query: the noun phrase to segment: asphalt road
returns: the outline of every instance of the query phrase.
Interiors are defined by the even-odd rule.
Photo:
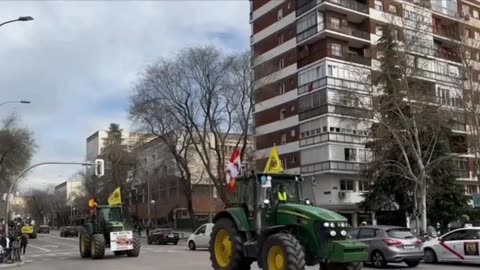
[[[30,240],[24,260],[25,264],[19,269],[26,270],[84,270],[88,269],[143,270],[208,270],[212,269],[210,265],[209,254],[206,250],[193,251],[189,251],[186,246],[185,242],[180,242],[177,246],[171,245],[166,246],[152,245],[147,245],[143,238],[141,254],[138,258],[118,257],[114,256],[112,252],[107,251],[104,259],[100,260],[82,259],[78,253],[78,238],[62,238],[58,236],[58,232],[53,232],[49,234],[39,234],[37,239]],[[414,269],[425,270],[444,270],[471,269],[478,268],[478,266],[438,265],[429,265],[423,264]],[[389,266],[389,269],[409,269],[402,265]],[[307,270],[317,270],[319,267],[311,267]],[[256,264],[252,269],[257,270]],[[5,265],[0,265],[1,270]],[[363,269],[371,269],[368,266]]]

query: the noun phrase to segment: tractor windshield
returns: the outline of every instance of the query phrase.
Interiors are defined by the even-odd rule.
[[[113,208],[107,207],[103,208],[100,208],[99,211],[100,214],[105,221],[122,221],[122,217],[121,208],[117,207],[111,207]]]

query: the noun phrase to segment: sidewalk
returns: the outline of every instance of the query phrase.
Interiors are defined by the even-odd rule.
[[[0,269],[4,269],[8,268],[19,267],[25,264],[25,262],[23,261],[21,262],[14,263],[8,264],[4,263],[0,263]]]

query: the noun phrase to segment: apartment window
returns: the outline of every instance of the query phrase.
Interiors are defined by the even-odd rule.
[[[473,18],[478,19],[479,19],[479,11],[477,10],[473,10]]]
[[[279,34],[277,35],[278,39],[278,45],[280,45],[280,44],[284,43],[284,35],[283,34]]]
[[[332,51],[332,55],[341,57],[342,55],[342,47],[341,45],[336,43],[332,43],[331,46]]]
[[[398,40],[398,30],[396,29],[392,29],[392,35],[394,40]]]
[[[357,149],[353,148],[346,148],[344,149],[345,161],[357,161]]]
[[[470,9],[468,5],[462,5],[462,12],[464,16],[467,15],[469,15],[470,11],[469,11]]]
[[[355,181],[353,180],[340,180],[340,190],[343,191],[355,191]]]
[[[358,181],[359,187],[358,185],[358,190],[362,192],[364,192],[369,191],[370,185],[368,181]]]
[[[283,169],[287,169],[287,160],[285,159],[281,159],[281,161]]]
[[[296,132],[293,128],[291,131],[291,137],[295,137],[296,133]]]
[[[375,30],[376,35],[381,36],[383,36],[383,28],[384,27],[380,26],[377,25],[375,29],[376,31]]]
[[[287,136],[286,134],[281,134],[281,142],[282,146],[284,144],[286,144]]]
[[[397,7],[394,5],[389,5],[389,12],[393,14],[397,14]]]
[[[475,31],[474,34],[475,41],[476,40],[480,40],[480,32]]]
[[[279,64],[279,69],[283,69],[284,67],[284,59],[282,58],[280,60],[279,58],[279,63],[278,66]]]
[[[331,17],[330,16],[330,20],[331,28],[336,29],[340,29],[340,22],[341,22],[339,18]]]
[[[375,9],[379,11],[383,11],[383,5],[382,1],[378,0],[375,0],[375,4],[373,5],[375,5]]]
[[[292,9],[291,8],[291,2],[288,2],[287,7],[288,10]]]
[[[281,20],[283,17],[283,10],[281,7],[277,12],[277,20]]]
[[[478,185],[467,185],[466,192],[467,195],[473,195],[478,193],[477,186]]]
[[[282,83],[279,83],[279,90],[280,94],[284,94],[285,92],[285,85],[282,81]]]
[[[297,159],[295,156],[293,157],[292,158],[292,163],[296,163]]]
[[[286,115],[286,110],[284,109],[283,108],[280,112],[280,120],[281,120],[285,119]]]

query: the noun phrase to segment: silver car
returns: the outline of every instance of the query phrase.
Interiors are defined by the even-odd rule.
[[[352,228],[349,232],[350,236],[368,245],[368,250],[369,260],[375,268],[385,268],[389,262],[405,262],[410,267],[417,267],[423,258],[422,241],[415,237],[409,229],[407,228],[391,226],[363,226],[358,228]]]

